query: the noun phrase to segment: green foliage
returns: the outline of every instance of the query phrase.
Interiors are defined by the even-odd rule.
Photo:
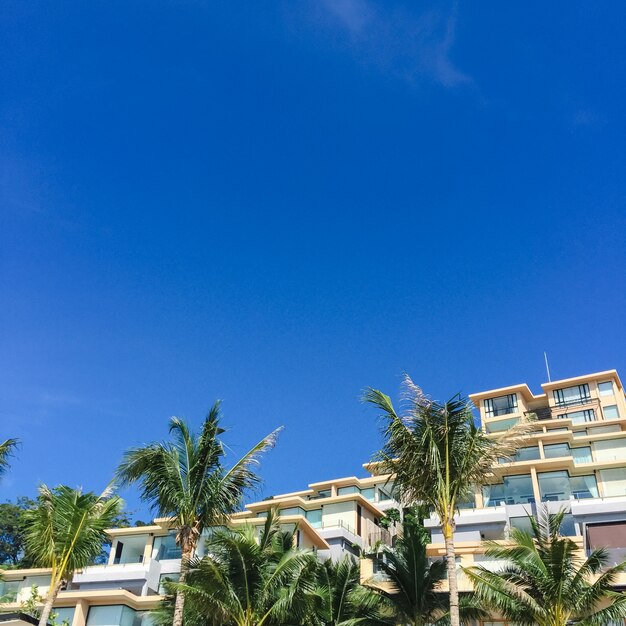
[[[8,502],[0,504],[0,564],[4,567],[30,567],[30,560],[25,553],[25,523],[24,514],[26,510],[34,506],[34,501],[28,498],[21,497],[14,503]]]
[[[123,485],[139,483],[142,499],[150,504],[157,515],[172,518],[175,526],[179,527],[178,541],[186,540],[194,544],[204,528],[224,522],[226,516],[236,511],[240,504],[243,493],[259,484],[259,479],[252,469],[257,465],[260,454],[274,446],[280,429],[276,430],[258,444],[228,471],[222,463],[225,452],[220,436],[225,431],[220,426],[220,403],[216,402],[205,419],[200,435],[193,434],[185,422],[177,418],[172,418],[170,424],[171,441],[150,444],[127,451],[117,471],[117,477]]]
[[[171,589],[185,593],[185,626],[231,626],[277,626],[285,624],[306,624],[311,611],[318,564],[313,553],[294,548],[294,532],[282,532],[275,513],[270,513],[258,538],[256,529],[251,526],[235,530],[217,530],[208,538],[206,546],[207,556],[191,561],[184,583],[170,583]],[[171,623],[173,609],[171,600],[162,607],[160,621]]]
[[[110,527],[121,509],[122,501],[118,496],[112,496],[109,489],[100,495],[64,486],[51,489],[43,484],[39,490],[36,506],[25,513],[26,548],[35,566],[51,568],[51,591],[63,581],[69,581],[75,571],[92,564],[102,549],[102,544],[106,539],[105,530]]]
[[[401,521],[401,515],[400,511],[396,508],[391,508],[386,510],[384,515],[380,518],[380,526],[385,529],[387,529]]]
[[[6,472],[9,466],[9,458],[13,456],[17,447],[19,443],[19,440],[15,438],[12,438],[0,443],[0,477]]]
[[[406,409],[402,416],[397,413],[389,396],[371,387],[364,392],[363,400],[372,404],[382,411],[384,446],[377,456],[382,471],[393,475],[395,496],[408,505],[419,503],[430,505],[439,517],[446,545],[450,606],[450,620],[453,626],[459,625],[459,600],[454,559],[454,516],[459,504],[472,496],[475,487],[486,483],[492,475],[491,469],[498,457],[511,455],[529,429],[526,423],[511,429],[499,439],[487,437],[475,423],[470,401],[458,395],[443,403],[433,401],[405,374],[403,397]]]
[[[449,620],[449,608],[447,595],[437,589],[446,576],[446,562],[442,559],[430,563],[427,554],[428,533],[413,517],[405,518],[402,535],[393,548],[385,547],[378,559],[378,567],[389,579],[391,586],[378,588],[379,593],[386,598],[396,617],[397,623],[415,626],[423,626],[427,624],[445,625]],[[460,616],[463,623],[486,618],[486,614],[482,611],[468,598],[462,597],[461,601]]]
[[[360,566],[347,556],[337,563],[333,563],[330,559],[318,565],[316,573],[316,583],[314,591],[312,614],[309,623],[318,623],[325,626],[351,626],[355,625],[370,626],[379,626],[393,623],[390,610],[381,594],[360,584]]]
[[[24,601],[19,605],[22,612],[39,620],[40,614],[40,607],[44,600],[44,598],[39,595],[37,585],[31,585],[30,592],[28,599]]]
[[[478,565],[464,570],[474,584],[476,596],[487,606],[512,621],[522,624],[545,626],[564,626],[569,623],[582,626],[603,626],[611,622],[621,622],[626,616],[626,594],[612,590],[619,574],[626,569],[625,564],[607,568],[608,554],[605,549],[596,549],[584,560],[578,553],[578,546],[569,538],[560,536],[560,529],[565,511],[550,515],[546,507],[541,507],[537,519],[530,517],[532,532],[513,528],[510,538],[513,544],[504,545],[488,541],[486,555],[504,561],[501,571],[495,572]]]

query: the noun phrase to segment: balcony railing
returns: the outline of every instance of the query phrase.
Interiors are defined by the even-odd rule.
[[[352,534],[356,537],[358,536],[354,528],[349,525],[341,520],[338,520],[334,522],[323,522],[321,526],[322,530],[337,528],[343,529]]]
[[[537,420],[548,420],[557,418],[562,419],[570,419],[567,409],[576,406],[588,406],[599,407],[599,400],[596,398],[586,397],[584,398],[557,403],[554,407],[539,407],[533,410],[524,412],[525,417],[535,416]],[[597,416],[594,414],[593,418],[585,416],[584,422],[597,421]]]

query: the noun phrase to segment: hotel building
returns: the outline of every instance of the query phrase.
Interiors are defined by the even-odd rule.
[[[473,564],[499,567],[484,556],[483,539],[506,541],[511,528],[528,527],[527,515],[535,513],[538,503],[545,503],[552,510],[567,509],[562,532],[573,538],[583,552],[598,546],[609,547],[612,563],[626,559],[626,401],[623,387],[616,371],[612,370],[543,384],[541,393],[535,396],[525,383],[469,395],[478,411],[484,432],[495,438],[526,416],[533,416],[533,432],[514,458],[503,459],[494,467],[491,485],[477,490],[471,500],[462,504],[456,518],[455,542],[459,567]],[[164,579],[175,580],[180,572],[180,550],[175,543],[175,531],[166,519],[157,519],[149,526],[109,530],[112,543],[108,564],[89,567],[78,573],[56,601],[57,624],[66,619],[71,626],[139,626],[150,621],[149,611],[160,602]],[[392,496],[390,476],[378,475],[376,463],[363,465],[370,475],[363,478],[352,477],[310,484],[308,489],[249,504],[230,520],[234,527],[246,524],[262,526],[270,508],[278,510],[283,528],[296,530],[297,545],[315,550],[320,557],[337,559],[347,554],[355,556],[371,553],[380,543],[393,544],[394,527],[386,531],[379,523],[388,508],[400,508]],[[0,585],[4,611],[16,611],[29,596],[32,585],[37,585],[40,595],[45,595],[50,578],[47,570],[6,570]],[[427,551],[432,558],[440,558],[446,552],[437,517],[433,515],[424,522],[432,537]],[[361,559],[362,579],[384,585],[384,579],[376,570],[376,559]],[[469,581],[460,574],[460,590],[471,590]],[[204,537],[198,545],[198,556],[204,555]]]

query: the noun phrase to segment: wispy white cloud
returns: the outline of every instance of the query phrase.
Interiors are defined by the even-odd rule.
[[[456,37],[457,13],[456,6],[443,10],[439,5],[434,9],[415,14],[400,8],[394,8],[386,3],[377,4],[372,0],[322,0],[318,7],[318,21],[328,28],[336,29],[343,33],[350,48],[360,61],[411,82],[428,79],[448,89],[473,82],[470,76],[457,67],[452,58],[452,52]]]

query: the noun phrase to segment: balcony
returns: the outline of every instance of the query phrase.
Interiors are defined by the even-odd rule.
[[[160,573],[160,563],[152,558],[145,562],[90,566],[75,574],[72,583],[79,587],[97,585],[100,589],[104,583],[111,588],[125,588],[135,592],[137,588],[146,586],[154,590],[158,589],[158,584]]]

